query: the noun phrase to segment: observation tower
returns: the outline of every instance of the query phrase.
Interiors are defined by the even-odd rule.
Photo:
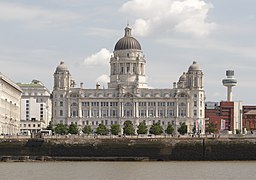
[[[237,81],[234,77],[234,70],[227,70],[226,73],[227,78],[226,76],[226,78],[222,80],[223,85],[227,87],[227,101],[232,101],[232,87],[237,85]]]

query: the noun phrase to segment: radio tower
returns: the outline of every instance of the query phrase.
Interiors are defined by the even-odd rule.
[[[227,78],[223,79],[222,81],[223,85],[227,87],[227,101],[232,101],[232,87],[237,85],[237,81],[234,77],[234,70],[227,70],[226,73]]]

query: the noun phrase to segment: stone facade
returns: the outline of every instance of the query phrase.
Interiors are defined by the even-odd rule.
[[[22,133],[22,131],[26,131],[28,130],[32,132],[37,132],[43,128],[45,128],[48,126],[51,119],[52,113],[51,115],[52,110],[51,97],[50,91],[39,81],[38,80],[34,80],[30,83],[18,83],[18,84],[22,90],[23,91],[21,101],[21,114],[20,129]]]
[[[20,105],[21,95],[22,91],[18,85],[2,74],[0,72],[0,134],[16,135],[19,131],[20,113]]]
[[[125,121],[129,120],[133,122],[135,129],[140,121],[145,121],[148,126],[158,122],[165,128],[170,124],[173,124],[177,130],[180,122],[185,122],[188,126],[188,130],[190,133],[195,126],[197,131],[204,133],[204,105],[205,95],[203,77],[203,73],[197,62],[194,61],[187,71],[182,74],[177,82],[173,83],[173,88],[167,89],[152,89],[148,87],[146,80],[146,60],[139,43],[136,39],[131,36],[131,27],[125,27],[125,36],[117,42],[112,56],[110,59],[110,81],[107,89],[101,88],[98,83],[95,89],[86,89],[81,86],[77,88],[67,67],[63,61],[57,67],[54,76],[53,101],[53,124],[63,123],[69,125],[73,123],[81,127],[85,125],[90,125],[95,129],[101,123],[109,127],[113,124],[119,124],[122,126]]]

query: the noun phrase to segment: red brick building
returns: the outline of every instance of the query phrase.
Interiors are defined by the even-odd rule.
[[[256,106],[243,106],[243,127],[247,129],[248,130],[256,130]]]
[[[206,102],[205,109],[206,127],[207,129],[208,124],[211,123],[216,124],[216,129],[217,127],[218,132],[220,132],[224,130],[235,132],[237,130],[241,131],[242,129],[242,107],[240,102],[235,102],[231,101],[229,102],[225,101],[223,101],[219,103],[215,102]]]

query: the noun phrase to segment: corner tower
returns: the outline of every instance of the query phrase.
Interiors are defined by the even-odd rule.
[[[71,76],[69,72],[68,68],[64,63],[62,60],[59,65],[57,67],[54,74],[54,88],[52,89],[57,90],[66,90],[70,87],[71,83]]]
[[[193,63],[189,68],[187,74],[187,87],[191,90],[203,90],[204,87],[202,86],[204,85],[203,78],[203,73],[199,65],[196,61],[193,61]]]
[[[127,26],[125,29],[125,34],[116,44],[114,50],[113,55],[110,59],[110,81],[108,85],[109,90],[110,89],[115,89],[121,86],[123,87],[132,88],[136,87],[137,88],[148,88],[146,81],[145,68],[146,61],[139,42],[131,35],[131,27]]]

